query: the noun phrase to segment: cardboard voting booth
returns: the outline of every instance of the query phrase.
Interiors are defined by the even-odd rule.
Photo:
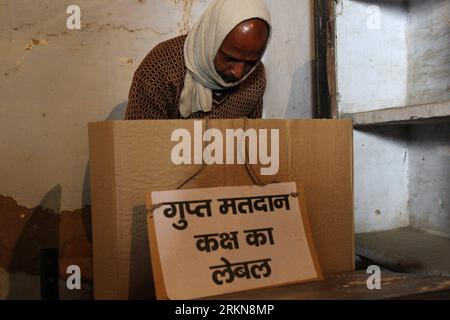
[[[156,192],[175,190],[182,186],[182,190],[227,187],[250,186],[255,184],[254,175],[262,184],[277,184],[291,182],[303,187],[307,214],[319,264],[323,274],[353,271],[354,267],[353,178],[352,172],[353,162],[352,121],[330,120],[212,120],[204,121],[184,120],[152,121],[110,121],[89,124],[94,270],[94,299],[143,299],[156,297],[147,227],[148,211],[146,207],[146,195]],[[238,160],[244,152],[253,173],[249,174],[249,166]],[[247,144],[244,148],[238,141],[239,134],[244,135]],[[285,253],[286,259],[290,259],[290,253]],[[278,157],[267,157],[275,153]]]

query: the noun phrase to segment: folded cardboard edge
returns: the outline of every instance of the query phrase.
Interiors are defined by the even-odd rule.
[[[118,266],[116,258],[117,256],[117,228],[115,223],[116,217],[116,207],[114,164],[114,130],[112,122],[96,122],[88,125],[90,162],[90,166],[97,169],[102,168],[102,170],[91,170],[91,175],[90,182],[91,186],[92,208],[92,228],[96,231],[92,233],[93,249],[93,269],[94,291],[94,299],[98,300],[111,299],[120,299],[119,292]]]

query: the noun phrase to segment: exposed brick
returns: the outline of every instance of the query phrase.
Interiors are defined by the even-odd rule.
[[[92,241],[90,215],[90,207],[73,211],[64,211],[60,213],[39,206],[32,209],[21,206],[12,198],[0,195],[0,267],[10,273],[23,272],[34,275],[40,274],[40,249],[45,248],[59,248],[60,254],[60,277],[67,278],[66,269],[68,265],[79,265],[82,271],[83,280],[92,280]]]

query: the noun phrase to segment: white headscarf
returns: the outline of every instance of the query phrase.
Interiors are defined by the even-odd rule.
[[[264,0],[215,0],[207,9],[203,15],[192,28],[187,37],[184,47],[184,56],[187,69],[184,85],[180,99],[180,113],[183,118],[188,118],[191,114],[199,111],[208,112],[212,110],[212,90],[223,90],[227,88],[233,87],[243,81],[255,70],[256,66],[242,79],[238,82],[234,83],[226,83],[215,70],[214,59],[227,35],[239,24],[249,19],[258,18],[267,22],[271,30],[271,19],[269,11]],[[269,42],[271,36],[271,31],[270,29]]]

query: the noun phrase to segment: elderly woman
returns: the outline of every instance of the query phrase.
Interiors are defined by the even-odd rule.
[[[217,118],[221,119],[234,118],[262,118],[263,98],[266,83],[265,72],[261,59],[270,40],[271,34],[270,14],[263,0],[215,0],[210,6],[188,34],[174,38],[159,44],[147,55],[135,73],[129,96],[129,102],[125,116],[127,120],[150,119],[184,119]]]

